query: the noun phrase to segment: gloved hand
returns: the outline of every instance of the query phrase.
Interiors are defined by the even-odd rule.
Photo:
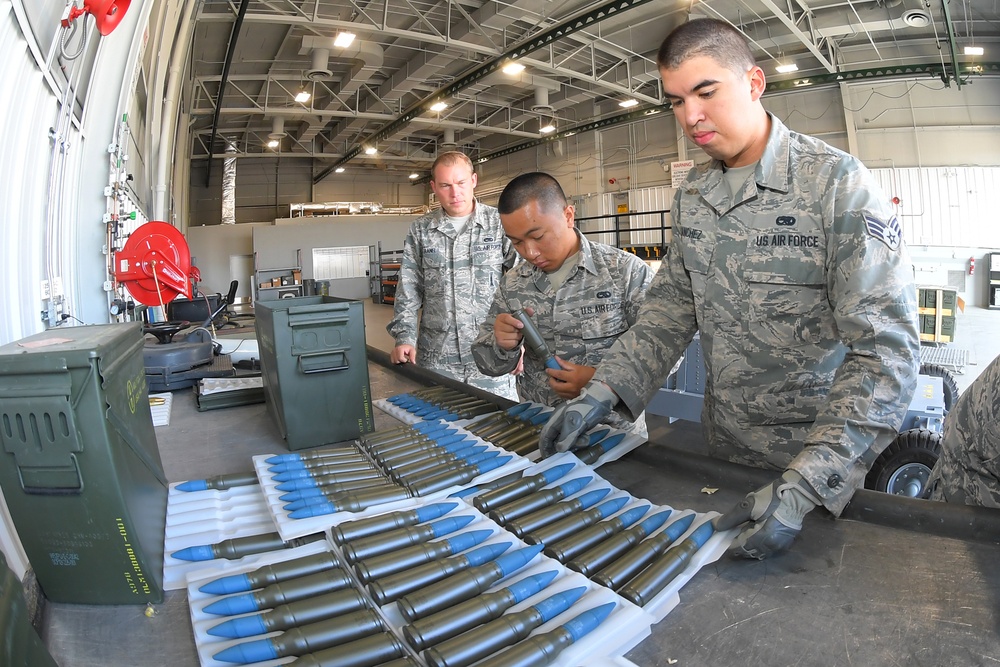
[[[539,450],[543,458],[562,452],[585,446],[589,441],[582,434],[608,418],[619,398],[609,387],[601,382],[591,380],[583,388],[577,398],[563,403],[556,408],[541,431],[539,443]]]
[[[739,556],[761,560],[787,549],[801,530],[803,517],[822,502],[797,471],[787,470],[777,480],[747,495],[741,502],[728,512],[714,519],[713,523],[717,531],[725,531],[742,524],[746,524],[732,545],[732,551]]]

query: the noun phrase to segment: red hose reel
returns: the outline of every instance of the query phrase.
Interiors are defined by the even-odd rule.
[[[180,231],[166,222],[152,221],[140,226],[130,235],[123,248],[114,254],[115,279],[125,286],[135,300],[148,306],[165,305],[178,296],[192,297],[193,292],[191,283],[192,271],[197,271],[191,264],[189,247]]]

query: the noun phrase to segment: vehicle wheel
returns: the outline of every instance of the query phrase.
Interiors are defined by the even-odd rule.
[[[865,480],[865,488],[892,494],[926,499],[928,492],[927,483],[932,469],[940,454],[941,434],[925,429],[911,429],[900,434],[880,455],[876,460]]]
[[[950,411],[957,400],[960,392],[952,371],[945,367],[937,364],[921,364],[919,371],[920,374],[929,376],[942,378],[944,397],[944,407],[946,415]]]

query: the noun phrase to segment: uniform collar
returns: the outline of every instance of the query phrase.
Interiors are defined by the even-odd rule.
[[[594,275],[598,273],[593,259],[592,244],[578,229],[574,228],[574,230],[580,243],[580,247],[576,259],[576,266]],[[540,291],[546,291],[550,286],[548,276],[549,275],[529,262],[522,260],[525,270]]]
[[[770,133],[762,156],[755,171],[755,179],[757,183],[771,190],[782,192],[787,192],[791,190],[792,176],[790,165],[790,142],[791,132],[780,120],[768,112],[771,123]]]
[[[769,190],[787,193],[791,188],[792,174],[790,170],[790,131],[780,120],[768,112],[771,124],[768,139],[763,153],[754,170],[754,181],[756,185]],[[725,204],[729,199],[728,187],[724,181],[723,163],[719,160],[713,160],[708,169],[701,190],[702,197],[720,213],[725,212]]]
[[[574,229],[580,242],[580,248],[578,258],[578,265],[593,275],[597,275],[597,270],[594,262],[591,242],[577,229]]]
[[[476,225],[480,227],[484,227],[486,223],[480,213],[481,208],[478,203],[478,199],[474,199],[474,207],[469,219],[468,225]],[[442,229],[446,224],[445,220],[446,214],[443,207],[439,207],[435,212],[430,225],[432,229],[443,231]],[[450,225],[446,226],[450,232]]]

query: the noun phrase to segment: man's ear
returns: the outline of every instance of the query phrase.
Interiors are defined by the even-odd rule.
[[[766,81],[764,72],[759,66],[755,66],[749,71],[750,81],[750,89],[752,101],[756,101],[760,99],[766,87]]]

